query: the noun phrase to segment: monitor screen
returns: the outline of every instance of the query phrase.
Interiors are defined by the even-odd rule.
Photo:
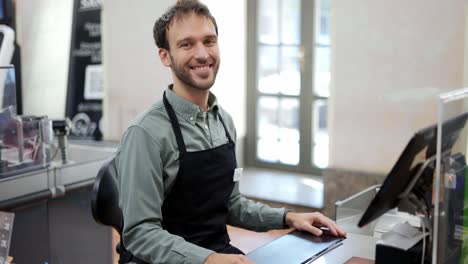
[[[400,195],[405,192],[409,184],[413,181],[417,171],[426,160],[433,158],[432,163],[435,163],[436,148],[437,140],[437,125],[433,125],[415,133],[406,146],[404,150],[391,170],[384,181],[379,191],[371,202],[358,224],[359,227],[362,227],[373,221],[386,212],[398,206],[400,199]],[[442,146],[441,153],[449,152],[457,140],[466,123],[468,116],[468,112],[448,120],[443,123],[442,128]]]
[[[1,0],[0,3],[0,20],[1,20],[5,19],[4,4],[5,0]]]
[[[11,27],[14,28],[14,23],[13,21],[14,15],[13,0],[0,0],[0,24],[6,25]]]

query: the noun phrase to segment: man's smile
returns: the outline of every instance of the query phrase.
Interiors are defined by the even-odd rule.
[[[202,65],[190,66],[190,70],[199,75],[202,77],[208,77],[207,75],[210,73],[213,66],[213,64],[204,64],[206,65]]]

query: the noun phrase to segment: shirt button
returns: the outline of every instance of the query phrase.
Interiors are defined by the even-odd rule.
[[[209,126],[205,125],[205,129],[208,129],[208,127]]]
[[[192,117],[190,117],[190,120],[193,121],[195,119]]]

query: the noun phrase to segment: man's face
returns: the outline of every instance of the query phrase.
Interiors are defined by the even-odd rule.
[[[164,65],[171,67],[176,78],[189,87],[200,90],[208,90],[214,83],[219,67],[219,51],[215,26],[209,18],[194,14],[190,14],[176,20],[170,27],[167,34],[170,50],[160,49],[160,55]]]

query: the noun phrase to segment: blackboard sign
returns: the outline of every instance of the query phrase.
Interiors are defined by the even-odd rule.
[[[14,213],[0,212],[0,264],[3,264],[7,263],[7,260],[11,238],[12,231],[14,218]]]
[[[98,140],[102,139],[101,125],[103,89],[101,55],[101,20],[102,0],[74,0],[74,6],[72,32],[70,55],[68,85],[66,108],[66,116],[72,120],[73,125],[71,136],[75,138],[92,139]]]

